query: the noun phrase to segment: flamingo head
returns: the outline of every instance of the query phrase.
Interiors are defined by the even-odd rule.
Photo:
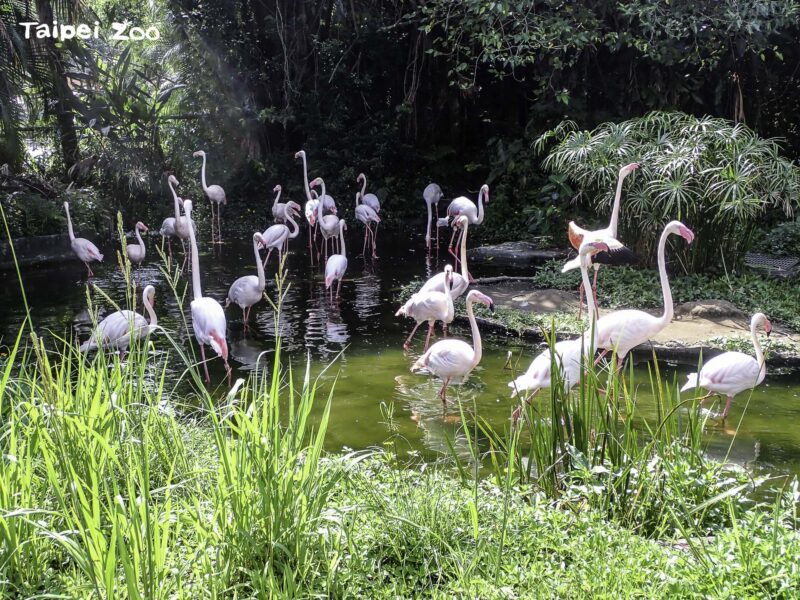
[[[360,173],[357,177],[357,182],[359,183],[363,182],[366,178],[364,173]]]
[[[168,182],[176,186],[180,185],[176,177],[172,174],[168,176]]]
[[[492,313],[496,312],[493,300],[488,296],[477,290],[473,290],[468,293],[467,300],[468,301],[478,302],[487,306]]]
[[[305,158],[306,154],[304,150],[299,150],[299,151],[295,153],[294,158],[296,159],[301,158]]]
[[[322,185],[323,181],[321,177],[317,177],[309,183],[309,187],[312,188]]]
[[[148,285],[144,290],[143,295],[147,300],[147,301],[151,306],[155,306],[155,289],[152,285]]]
[[[452,279],[453,268],[450,264],[446,264],[444,269],[445,281],[448,288]]]
[[[258,244],[257,245],[258,249],[261,249],[265,247],[264,241],[263,238],[262,233],[256,231],[253,235],[253,241]]]
[[[453,220],[452,226],[462,229],[468,225],[469,221],[468,216],[462,215]],[[446,217],[444,221],[447,221]]]
[[[199,150],[193,153],[193,157],[205,157],[206,154],[205,153],[203,150]]]
[[[689,245],[693,242],[695,235],[692,230],[685,226],[681,224],[678,230],[679,234],[686,240]]]
[[[272,191],[274,192],[272,193],[278,193],[282,191],[282,187],[280,184],[276,184],[278,185],[275,185]]]
[[[771,333],[772,329],[772,325],[771,323],[764,313],[757,313],[752,316],[751,322],[751,328],[759,328],[757,327],[762,326],[768,338]]]
[[[299,204],[294,201],[288,201],[287,203],[287,207],[291,209],[295,215],[295,216],[299,216],[302,210]]]
[[[191,214],[192,208],[192,201],[190,200],[185,200],[184,199],[183,204],[184,211],[188,217]]]
[[[620,169],[620,177],[625,177],[640,167],[640,164],[635,162],[624,166]]]
[[[488,184],[483,184],[479,192],[483,194],[485,203],[489,203],[490,199],[489,188]]]

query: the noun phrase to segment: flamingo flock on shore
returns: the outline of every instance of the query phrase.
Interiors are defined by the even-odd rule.
[[[567,392],[580,381],[582,371],[592,361],[598,363],[611,351],[620,370],[629,351],[653,338],[672,321],[674,309],[665,258],[667,239],[675,234],[691,245],[695,234],[680,221],[672,221],[663,228],[656,252],[664,305],[662,315],[656,316],[640,310],[626,309],[599,316],[597,298],[597,277],[600,266],[635,263],[634,253],[617,238],[623,181],[640,166],[633,162],[620,169],[608,227],[596,230],[583,229],[572,220],[567,227],[567,239],[578,255],[564,264],[563,271],[580,268],[579,317],[585,294],[589,318],[585,332],[574,339],[560,341],[538,354],[525,372],[509,383],[512,398],[520,396],[523,402],[511,414],[515,423],[523,405],[540,391],[558,383]],[[428,372],[443,381],[438,396],[446,404],[449,385],[463,383],[482,358],[482,341],[473,305],[479,303],[494,311],[493,299],[469,285],[476,283],[468,268],[466,248],[469,228],[483,223],[490,200],[489,185],[481,186],[475,202],[463,195],[449,202],[445,218],[439,218],[438,203],[445,197],[439,184],[431,183],[421,192],[427,213],[425,244],[428,252],[438,247],[438,228],[446,225],[453,229],[446,249],[454,261],[425,282],[397,311],[395,316],[412,318],[416,323],[402,347],[408,353],[416,331],[425,322],[428,326],[422,354],[411,366],[411,372]],[[302,181],[306,199],[303,207],[291,200],[281,201],[283,188],[276,184],[270,210],[273,222],[265,231],[251,234],[257,275],[243,275],[231,284],[224,307],[234,304],[242,310],[244,329],[248,331],[251,309],[264,298],[267,262],[276,249],[279,267],[291,241],[299,236],[301,214],[307,223],[308,253],[312,265],[324,258],[324,283],[331,302],[339,299],[348,264],[345,236],[347,225],[320,176],[309,180],[307,152],[299,150],[294,157],[302,160]],[[210,381],[204,347],[208,346],[223,360],[229,383],[232,371],[228,363],[227,322],[222,304],[202,293],[196,227],[192,218],[193,202],[179,197],[177,179],[171,174],[167,180],[173,199],[175,217],[166,217],[159,231],[167,243],[172,258],[171,238],[179,239],[184,249],[184,264],[189,259],[192,281],[191,322],[200,350],[206,383]],[[759,328],[769,334],[773,326],[763,313],[753,315],[750,329],[756,356],[727,351],[706,362],[698,372],[690,374],[681,391],[702,387],[710,392],[701,401],[717,393],[728,398],[721,419],[726,418],[735,395],[760,384],[766,376],[765,360],[757,335]],[[149,319],[129,310],[114,311],[97,325],[91,338],[79,346],[82,352],[100,348],[124,353],[135,339],[145,338],[157,328],[153,286],[146,286],[141,299]],[[362,257],[377,258],[377,234],[382,206],[378,196],[367,192],[367,176],[361,172],[356,179],[354,218],[364,226]],[[227,197],[220,185],[206,185],[206,153],[200,149],[193,156],[202,158],[200,182],[212,208],[211,243],[222,244],[220,206],[227,204]],[[87,267],[89,280],[94,276],[90,264],[104,258],[94,243],[74,235],[68,202],[64,202],[72,250]],[[448,326],[455,318],[455,301],[466,293],[465,309],[471,332],[471,342],[447,338]],[[133,228],[137,244],[125,245],[129,261],[138,266],[143,262],[147,251],[141,235],[149,230],[140,220]],[[436,322],[442,322],[443,339],[430,345]],[[436,245],[430,227],[436,226]],[[265,248],[268,252],[262,263],[261,252]],[[590,282],[589,271],[594,270],[594,279]]]

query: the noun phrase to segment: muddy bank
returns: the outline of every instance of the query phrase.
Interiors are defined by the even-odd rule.
[[[13,239],[13,247],[19,266],[24,267],[58,263],[74,259],[70,244],[70,237],[65,234],[54,234],[56,235],[37,236]],[[0,242],[0,270],[15,269],[14,259],[11,246],[8,241]]]

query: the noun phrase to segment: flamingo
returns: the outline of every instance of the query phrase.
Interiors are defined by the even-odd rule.
[[[153,309],[155,290],[152,285],[147,285],[143,291],[142,300],[150,320],[149,324],[142,315],[130,310],[118,310],[105,317],[99,324],[89,339],[80,346],[80,351],[84,353],[99,348],[112,348],[124,353],[134,339],[146,337],[157,328],[157,317]]]
[[[380,201],[376,195],[372,193],[365,193],[367,182],[366,176],[364,173],[360,173],[357,178],[357,182],[362,182],[361,197],[361,203],[369,206],[378,216],[381,211],[381,205]],[[375,247],[376,243],[378,225],[376,224],[375,230],[373,234],[373,248]]]
[[[84,238],[76,238],[74,232],[69,210],[69,203],[65,200],[64,205],[67,218],[68,231],[72,249],[79,259],[84,263],[87,268],[89,280],[93,279],[93,273],[89,263],[95,261],[103,262],[103,255],[99,250],[92,242]]]
[[[471,279],[469,275],[467,267],[466,250],[467,230],[469,223],[467,216],[460,216],[454,220],[453,225],[463,227],[464,231],[460,244],[461,268],[461,274],[453,273],[451,281],[451,293],[453,300],[457,299],[466,291]],[[420,288],[419,292],[437,291],[444,292],[445,282],[445,273],[441,272],[432,277]]]
[[[756,354],[755,358],[743,353],[730,351],[716,356],[703,365],[699,373],[692,373],[688,375],[686,384],[682,387],[681,392],[700,387],[709,389],[709,394],[699,399],[701,401],[715,394],[722,394],[728,398],[722,414],[722,421],[726,418],[735,395],[760,385],[766,376],[766,365],[764,355],[756,331],[762,326],[767,336],[771,333],[772,327],[771,323],[763,313],[756,313],[751,318],[750,329],[752,340]]]
[[[411,372],[417,372],[424,368],[443,380],[443,384],[438,394],[442,401],[446,405],[446,390],[451,381],[463,383],[469,374],[481,360],[482,354],[481,336],[476,322],[472,306],[475,301],[485,305],[494,313],[494,305],[492,299],[478,290],[471,290],[467,296],[466,301],[466,308],[471,328],[473,347],[461,340],[453,339],[439,340],[418,359],[411,368]]]
[[[664,229],[658,244],[658,263],[664,303],[663,316],[657,317],[643,311],[630,309],[617,311],[602,317],[597,321],[598,347],[604,349],[597,361],[611,350],[617,350],[618,368],[621,368],[623,360],[631,349],[645,342],[663,329],[671,322],[673,315],[673,302],[665,262],[665,248],[668,237],[673,234],[680,234],[690,245],[694,238],[694,233],[680,221],[671,221]]]
[[[245,330],[248,328],[249,316],[251,308],[262,299],[265,287],[265,279],[264,268],[261,261],[259,250],[259,246],[266,246],[262,234],[256,231],[253,235],[253,247],[255,256],[257,271],[257,276],[249,275],[238,278],[230,287],[225,306],[226,309],[231,303],[237,304],[242,310]]]
[[[411,317],[416,320],[416,324],[411,333],[403,345],[404,351],[408,351],[412,339],[420,325],[427,320],[429,326],[423,353],[428,350],[431,335],[436,321],[440,319],[443,323],[443,329],[446,337],[447,325],[454,320],[454,314],[453,299],[451,293],[451,281],[453,270],[451,265],[446,265],[443,275],[444,281],[444,291],[421,291],[415,294],[396,312],[394,316],[404,316]]]
[[[214,208],[216,204],[216,243],[222,243],[221,237],[220,218],[220,205],[228,203],[224,189],[218,185],[214,185],[208,186],[206,182],[206,155],[205,151],[200,150],[193,153],[193,157],[202,157],[201,178],[201,182],[203,190],[211,203],[212,213],[212,244],[215,239],[214,225],[215,213]]]
[[[448,218],[453,218],[464,215],[468,217],[470,224],[477,225],[482,223],[485,215],[484,208],[484,202],[489,204],[489,187],[485,183],[480,189],[478,197],[478,204],[477,206],[469,199],[463,196],[456,198],[448,205],[447,214]],[[458,258],[454,251],[455,246],[453,242],[456,232],[455,227],[448,247],[448,251],[458,262]]]
[[[423,198],[427,207],[426,247],[430,250],[431,246],[431,227],[432,215],[431,206],[435,206],[437,222],[438,220],[438,204],[443,196],[443,193],[439,185],[435,183],[431,183],[423,190]],[[437,248],[438,246],[438,226],[437,228]]]
[[[581,364],[598,345],[594,297],[588,297],[590,321],[588,332],[592,337],[591,344],[586,338],[586,334],[580,338],[557,342],[552,346],[564,390],[568,393],[580,380]],[[512,391],[512,398],[525,391],[531,391],[525,399],[526,403],[542,389],[551,388],[553,381],[552,367],[553,361],[552,349],[548,348],[536,356],[525,373],[508,384]],[[588,284],[588,268],[591,263],[591,257],[599,252],[607,251],[608,247],[604,242],[588,241],[581,245],[579,252],[581,277]],[[521,405],[512,412],[512,421],[517,422],[521,409]]]
[[[371,227],[371,223],[376,223],[376,229],[380,222],[380,218],[375,210],[371,207],[363,203],[363,199],[362,192],[356,192],[355,204],[355,215],[358,220],[364,224],[365,228],[364,243],[362,251],[362,256],[366,256],[366,250],[368,239],[371,236],[372,257],[377,258],[375,247],[376,245],[376,232],[372,232]]]
[[[126,245],[126,252],[130,262],[139,266],[144,261],[146,253],[146,248],[144,242],[141,237],[140,232],[146,232],[149,230],[147,226],[140,221],[135,224],[135,233],[137,240],[137,244],[133,245]]]
[[[315,246],[315,239],[317,231],[317,225],[316,218],[317,206],[319,202],[317,195],[307,201],[304,208],[305,216],[309,226],[308,232],[309,252],[313,265],[314,255],[314,249],[311,245]],[[310,193],[316,194],[315,189]]]
[[[231,368],[228,363],[228,348],[226,338],[227,323],[223,308],[218,301],[212,298],[203,296],[201,288],[200,277],[199,259],[194,229],[190,227],[190,243],[193,297],[191,304],[192,324],[196,339],[200,347],[206,383],[211,383],[204,350],[204,346],[208,345],[223,359],[228,379],[228,386],[231,382]],[[184,209],[187,218],[191,220],[192,202],[187,199],[184,203]]]
[[[327,243],[329,239],[334,238],[340,230],[338,225],[339,219],[336,215],[323,215],[324,200],[326,196],[325,189],[325,184],[322,178],[318,177],[310,183],[310,187],[321,186],[321,190],[319,202],[317,206],[317,221],[323,237],[323,245],[325,253],[326,263],[327,263],[328,252]]]
[[[338,281],[337,288],[336,297],[339,298],[342,280],[348,264],[345,245],[344,232],[347,228],[346,223],[343,219],[338,221],[339,234],[340,238],[340,253],[331,255],[326,261],[325,272],[325,283],[326,289],[330,289],[331,300],[333,296],[332,285],[334,281]]]
[[[285,215],[287,207],[295,210],[299,213],[301,209],[300,205],[291,200],[286,203],[282,203],[278,201],[282,192],[282,185],[276,185],[273,189],[273,193],[277,194],[273,202],[272,209],[273,220],[278,223],[285,223]]]
[[[628,175],[640,167],[639,163],[631,163],[622,167],[619,172],[617,186],[609,226],[603,229],[591,231],[579,227],[573,220],[568,223],[568,237],[571,245],[577,251],[583,241],[594,240],[612,241],[609,252],[596,255],[593,259],[594,273],[592,288],[595,299],[595,306],[597,302],[596,289],[600,264],[617,265],[635,263],[635,255],[626,247],[617,241],[619,213],[622,189],[624,180]],[[579,318],[582,310],[584,290],[582,281],[579,293]]]
[[[283,224],[276,224],[271,226],[263,232],[260,242],[263,246],[269,249],[263,264],[265,268],[269,258],[274,249],[278,250],[279,269],[282,261],[282,256],[284,244],[288,242],[288,239],[293,239],[297,237],[299,233],[299,226],[293,218],[294,210],[290,209],[285,212],[286,218],[292,226],[291,232],[287,225]]]

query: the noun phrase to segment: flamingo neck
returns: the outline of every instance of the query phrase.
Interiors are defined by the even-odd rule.
[[[172,192],[174,201],[174,208],[175,212],[176,222],[180,220],[181,216],[181,209],[179,199],[176,192],[173,187],[171,182],[168,182],[170,188]]]
[[[358,192],[357,191],[355,198],[355,203],[356,209],[359,205],[359,201],[363,194],[364,193]]]
[[[65,205],[65,209],[67,218],[68,230],[70,240],[74,241],[75,237],[72,223],[68,205]]]
[[[476,366],[480,361],[482,356],[482,343],[480,334],[473,310],[473,299],[468,297],[466,303],[466,308],[470,324],[473,341],[473,345],[474,355],[472,363],[472,367]]]
[[[364,176],[361,191],[361,195],[363,199],[363,195],[364,196],[367,184],[366,176]]]
[[[460,246],[460,250],[461,272],[463,278],[468,282],[469,280],[469,276],[467,264],[467,258],[466,247],[468,228],[468,220],[466,220],[462,228],[464,228]]]
[[[288,237],[292,239],[296,238],[299,233],[299,226],[293,218],[291,213],[292,211],[287,204],[287,208],[285,212],[285,217],[288,222],[292,225],[292,231]]]
[[[483,204],[484,198],[484,188],[481,188],[478,198],[478,215],[475,224],[482,224],[484,217],[484,208]]]
[[[149,299],[144,291],[143,296],[143,304],[148,314],[149,320],[149,327],[153,328],[157,325],[158,321],[157,316],[154,311]]]
[[[758,335],[757,330],[757,323],[751,323],[751,335],[756,355],[756,359],[759,365],[759,378],[762,378],[765,373],[766,369],[765,359]]]
[[[278,204],[279,200],[280,197],[282,193],[282,189],[280,190],[278,190],[277,194],[273,202],[273,208]]]
[[[592,341],[591,350],[596,349],[599,342],[596,324],[596,305],[594,295],[588,274],[588,265],[589,261],[584,256],[580,256],[580,266],[582,282],[586,293],[588,311],[590,316],[589,331],[592,336]]]
[[[204,153],[202,156],[201,179],[202,188],[206,192],[208,191],[208,187],[206,181],[206,156]]]
[[[192,283],[194,300],[198,300],[202,298],[202,293],[200,279],[200,272],[198,251],[195,237],[194,228],[190,225],[188,228],[191,248],[192,274]],[[187,219],[191,220],[190,214],[187,213]]]
[[[432,211],[430,203],[426,202],[427,206],[427,217],[428,215],[427,221],[426,240],[426,244],[430,245],[431,237],[431,229]]]
[[[260,291],[263,291],[265,288],[265,274],[263,265],[260,256],[258,245],[258,241],[254,239],[253,244],[255,259],[257,267],[258,285]]]
[[[317,218],[318,222],[321,222],[323,218],[324,207],[323,207],[326,190],[325,185],[323,180],[321,186],[321,193],[318,198],[317,213]],[[305,164],[305,158],[304,160],[304,166]]]
[[[611,233],[611,237],[615,238],[617,237],[619,212],[621,200],[621,196],[623,184],[625,177],[624,175],[620,175],[618,179],[612,211],[609,227]]]
[[[673,317],[674,309],[672,296],[665,264],[665,248],[667,240],[670,234],[666,229],[661,236],[658,247],[658,263],[660,279],[662,290],[664,306],[664,312],[660,320],[664,326],[669,324]]]
[[[307,162],[305,154],[302,155],[303,165],[303,178],[304,186],[307,197],[309,201],[312,200],[312,197],[309,185],[307,166]]]
[[[339,230],[340,238],[341,250],[340,254],[344,257],[346,258],[345,236],[344,235],[344,226],[340,224]]]
[[[138,228],[135,228],[135,233],[138,243],[138,245],[143,253],[145,252],[145,245],[142,238],[141,237],[140,232]]]

